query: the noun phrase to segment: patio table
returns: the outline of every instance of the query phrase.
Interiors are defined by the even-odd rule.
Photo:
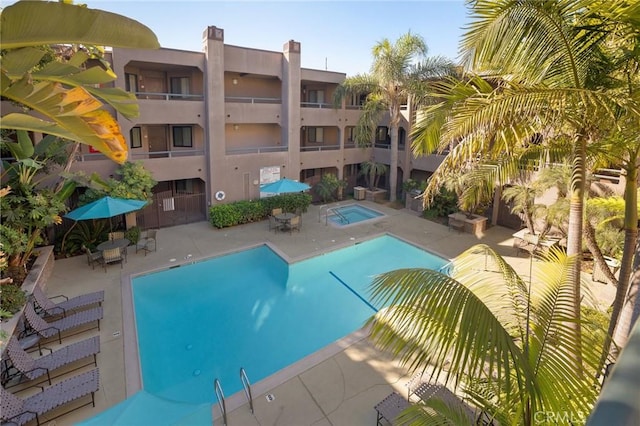
[[[117,248],[123,248],[127,247],[130,243],[129,239],[123,238],[121,239],[111,240],[101,243],[96,247],[100,251],[109,250]]]

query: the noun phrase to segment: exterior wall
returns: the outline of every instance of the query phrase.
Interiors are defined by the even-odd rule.
[[[213,195],[222,189],[226,194],[225,202],[259,197],[260,168],[278,166],[281,176],[296,179],[306,176],[320,176],[322,170],[335,170],[339,178],[343,178],[345,168],[371,159],[372,149],[355,148],[347,138],[347,128],[355,126],[362,111],[349,103],[334,109],[332,97],[337,87],[346,77],[345,73],[301,68],[301,47],[299,42],[291,40],[285,43],[281,52],[224,45],[224,30],[210,26],[203,33],[203,52],[191,52],[172,49],[144,50],[115,48],[109,56],[118,79],[113,86],[136,91],[141,115],[131,120],[117,117],[127,143],[131,146],[130,133],[133,126],[141,129],[141,147],[130,147],[130,160],[141,161],[163,188],[178,179],[202,179],[208,204],[219,203]],[[101,154],[90,152],[89,147],[83,146],[72,169],[96,172],[105,177],[113,175],[117,166]],[[173,146],[172,126],[192,126],[192,147]],[[171,90],[172,77],[187,77],[189,82],[184,95]],[[305,129],[311,127],[323,127],[323,142],[309,142]],[[408,177],[412,159],[409,150],[400,151],[400,167]],[[376,149],[376,161],[388,162],[388,150]],[[414,161],[413,168],[421,166]]]

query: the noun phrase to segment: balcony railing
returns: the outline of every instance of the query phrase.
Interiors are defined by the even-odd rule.
[[[391,149],[391,145],[387,143],[376,143],[374,144],[375,148],[387,149],[389,150]],[[405,148],[405,144],[403,143],[398,145],[398,149],[400,150],[404,150]]]
[[[259,147],[253,147],[231,148],[227,149],[226,152],[227,155],[250,154],[254,154],[276,152],[286,152],[289,148],[286,146],[263,146]]]
[[[359,110],[363,109],[363,106],[361,105],[346,105],[345,108],[349,110]]]
[[[225,102],[234,103],[240,103],[261,104],[281,104],[281,98],[259,97],[247,97],[233,96],[225,97]]]
[[[333,109],[333,105],[329,103],[306,102],[305,102],[301,102],[301,107],[306,108],[310,108],[329,109]]]
[[[306,145],[308,146],[301,146],[300,150],[303,152],[318,151],[316,152],[332,150],[336,150],[340,149],[340,145],[328,145],[312,146]]]
[[[154,151],[150,152],[148,151],[137,153],[129,152],[130,159],[134,160],[160,158],[172,158],[196,156],[200,156],[204,155],[204,150],[181,150],[177,151]],[[103,153],[78,153],[76,156],[76,161],[81,162],[87,161],[106,160],[107,158]]]
[[[159,100],[179,100],[200,101],[204,99],[204,95],[190,94],[184,94],[168,93],[158,92],[160,93],[152,92],[135,92],[135,94],[138,99]]]

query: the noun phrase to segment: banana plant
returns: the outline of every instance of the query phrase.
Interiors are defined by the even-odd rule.
[[[66,3],[20,1],[3,9],[1,13],[0,37],[3,46],[0,69],[0,93],[3,98],[26,108],[29,112],[10,112],[2,116],[0,128],[37,132],[52,135],[91,146],[120,164],[126,161],[128,153],[127,145],[116,120],[103,108],[105,102],[126,118],[137,117],[138,109],[135,96],[118,88],[104,87],[115,80],[116,76],[107,63],[91,53],[100,50],[91,46],[106,46],[151,49],[158,48],[159,44],[156,37],[150,29],[136,21],[116,14]],[[89,46],[85,50],[77,49],[65,62],[47,60],[48,45],[70,45]]]

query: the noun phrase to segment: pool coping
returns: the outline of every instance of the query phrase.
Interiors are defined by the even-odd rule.
[[[266,245],[285,261],[289,265],[311,258],[365,242],[383,236],[390,236],[410,245],[438,256],[451,262],[449,257],[389,232],[380,232],[333,246],[319,252],[306,254],[293,258],[287,255],[270,242],[256,243],[206,256],[185,258],[182,262],[171,262],[162,266],[131,273],[121,277],[124,367],[125,377],[125,393],[127,398],[142,389],[142,382],[139,353],[137,341],[137,328],[133,305],[132,278],[187,265],[206,260],[236,253]],[[261,395],[321,363],[367,337],[370,330],[365,326],[308,355],[292,364],[255,383],[251,383],[252,395],[256,396]],[[230,412],[248,403],[243,389],[225,398],[227,412]],[[221,417],[221,410],[215,400],[211,403],[213,419]]]

